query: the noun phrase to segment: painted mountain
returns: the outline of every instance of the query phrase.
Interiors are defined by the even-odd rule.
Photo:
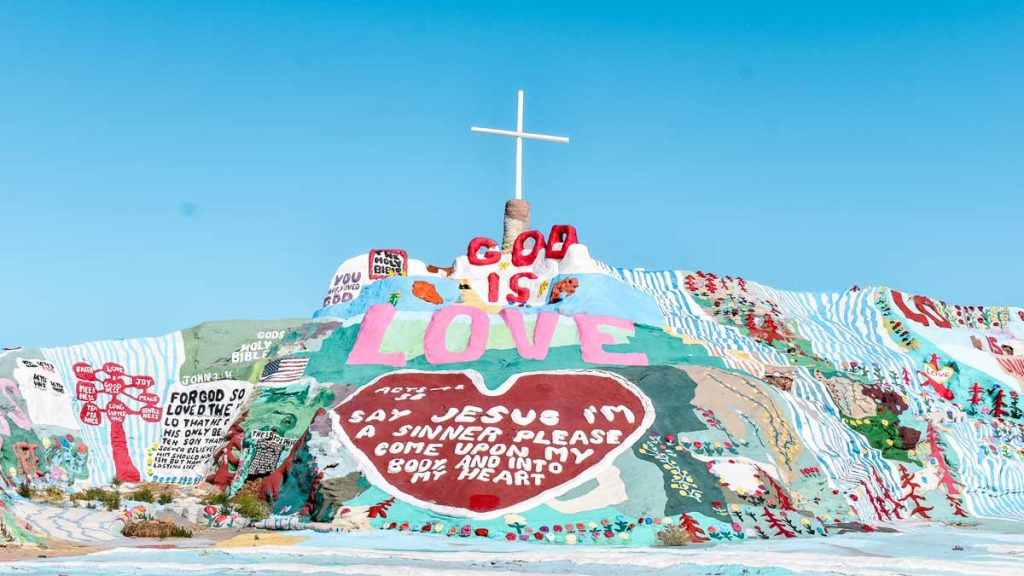
[[[475,238],[449,268],[428,265],[395,248],[375,250],[344,262],[330,280],[326,297],[311,319],[210,322],[160,337],[94,342],[69,347],[8,349],[0,357],[0,472],[8,494],[20,485],[76,491],[92,486],[149,482],[258,494],[274,511],[265,524],[318,526],[325,529],[418,531],[444,536],[585,545],[652,545],[668,531],[684,532],[689,542],[825,536],[837,530],[927,520],[972,524],[1024,520],[1024,405],[1024,309],[955,305],[882,287],[855,287],[842,293],[814,294],[780,291],[739,277],[698,271],[653,271],[611,267],[592,258],[572,226],[556,226],[548,234],[528,229],[503,250],[487,238]],[[10,505],[0,518],[0,535],[11,541],[25,536]]]

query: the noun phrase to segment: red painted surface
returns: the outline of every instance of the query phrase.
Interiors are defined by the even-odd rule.
[[[501,253],[492,249],[497,246],[496,242],[490,239],[483,237],[476,237],[470,241],[467,252],[467,256],[470,263],[474,265],[488,265],[495,264],[501,259]],[[481,248],[487,249],[481,256],[480,252]]]
[[[534,230],[524,232],[518,236],[514,242],[511,259],[513,266],[520,267],[530,266],[534,263],[539,255],[545,248],[545,239],[542,233]],[[535,240],[527,252],[526,242],[531,239]]]
[[[915,321],[925,326],[929,326],[929,320],[938,327],[945,328],[952,328],[951,323],[940,314],[936,308],[933,301],[929,297],[917,295],[912,297],[912,301],[916,310],[911,310],[906,301],[903,294],[896,290],[891,290],[892,297],[894,302],[907,318]]]
[[[79,416],[84,425],[101,426],[104,414],[109,423],[111,454],[115,469],[116,478],[125,482],[137,482],[141,480],[141,475],[131,459],[124,423],[129,416],[139,416],[145,423],[155,423],[161,420],[163,408],[159,405],[161,398],[148,390],[155,385],[155,380],[149,375],[127,375],[124,367],[114,362],[107,362],[98,370],[83,361],[72,365],[72,370],[78,379],[75,386],[77,398],[83,404]],[[105,405],[101,406],[99,401],[102,396],[107,397]],[[130,399],[132,406],[124,401]]]
[[[605,373],[587,372],[538,373],[519,376],[511,385],[502,385],[499,392],[484,393],[466,373],[402,372],[389,373],[353,394],[336,408],[347,438],[363,461],[379,476],[371,479],[399,498],[404,495],[424,505],[456,511],[483,513],[507,509],[557,489],[581,476],[592,477],[596,465],[612,452],[620,453],[653,417],[648,402],[627,384]],[[429,429],[435,435],[432,439],[423,433]]]

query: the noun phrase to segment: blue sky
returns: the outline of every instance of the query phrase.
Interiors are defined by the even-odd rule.
[[[448,264],[475,235],[499,236],[503,202],[512,194],[513,144],[508,139],[470,134],[469,125],[513,127],[516,88],[527,90],[526,129],[571,136],[571,145],[527,143],[524,194],[533,202],[536,227],[573,223],[595,256],[615,265],[710,270],[795,290],[841,290],[855,284],[884,284],[958,303],[1024,305],[1024,5],[1016,2],[898,3],[648,3],[454,2],[376,2],[261,3],[11,2],[0,3],[0,345],[55,345],[99,338],[161,334],[208,319],[306,317],[317,307],[338,262],[374,247],[400,247],[431,263]]]

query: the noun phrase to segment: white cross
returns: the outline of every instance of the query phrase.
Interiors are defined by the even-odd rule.
[[[524,114],[524,91],[518,90],[518,99],[517,127],[515,131],[476,127],[471,127],[471,131],[481,133],[509,136],[514,136],[516,140],[516,162],[515,185],[515,199],[522,199],[522,151],[523,139],[529,139],[561,143],[568,143],[570,138],[564,137],[524,132],[523,128]]]

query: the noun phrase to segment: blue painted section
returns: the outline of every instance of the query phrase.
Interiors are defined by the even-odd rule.
[[[356,299],[317,310],[314,314],[313,318],[329,317],[346,318],[364,314],[369,307],[376,304],[389,302],[393,293],[402,294],[395,305],[399,311],[431,311],[439,309],[445,304],[458,303],[460,300],[458,282],[434,277],[422,277],[396,276],[377,280],[364,287]],[[417,281],[424,281],[432,283],[444,301],[441,307],[412,296],[413,283]]]

